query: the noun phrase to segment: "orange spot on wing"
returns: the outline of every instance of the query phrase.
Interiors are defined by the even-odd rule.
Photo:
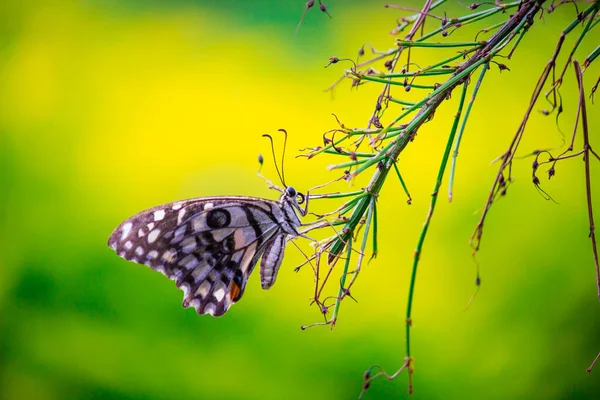
[[[233,303],[239,299],[238,296],[240,295],[241,289],[239,285],[238,285],[234,282],[232,282],[230,289],[230,298]]]

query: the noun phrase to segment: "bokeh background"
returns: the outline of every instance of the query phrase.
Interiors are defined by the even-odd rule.
[[[404,318],[411,261],[454,112],[453,102],[446,103],[403,154],[400,165],[414,200],[409,207],[398,182],[392,176],[379,199],[379,257],[364,268],[353,292],[359,303],[344,301],[336,328],[298,329],[301,325],[322,320],[317,309],[308,306],[314,283],[311,270],[292,271],[304,258],[290,246],[276,286],[263,292],[254,275],[242,300],[220,319],[196,315],[192,309],[181,309],[182,293],[162,275],[119,258],[104,244],[113,228],[133,213],[154,205],[190,197],[225,194],[277,197],[255,174],[257,153],[265,154],[265,173],[275,180],[268,143],[260,135],[285,127],[290,133],[286,176],[301,191],[337,176],[324,168],[337,159],[296,159],[297,149],[320,144],[323,132],[336,126],[332,112],[347,126],[365,126],[380,87],[342,85],[332,94],[323,92],[348,66],[325,67],[330,56],[354,58],[363,42],[385,50],[393,45],[389,33],[401,11],[386,9],[377,1],[326,1],[333,20],[314,9],[295,36],[304,1],[164,1],[26,0],[0,3],[0,399],[349,399],[358,396],[365,368],[378,363],[391,372],[401,365],[404,354]],[[491,69],[481,91],[461,149],[453,202],[440,201],[422,257],[413,312],[414,399],[590,399],[600,395],[600,371],[584,372],[600,349],[600,319],[586,213],[583,164],[579,158],[558,166],[556,177],[542,184],[558,203],[545,200],[530,183],[532,158],[518,159],[514,169],[515,183],[490,214],[479,256],[483,286],[469,309],[465,310],[473,293],[476,267],[468,242],[498,167],[489,163],[505,149],[520,121],[537,78],[551,54],[562,27],[576,16],[573,8],[566,7],[536,22],[504,72]],[[520,154],[539,148],[560,146],[562,141],[553,118],[534,113]],[[375,381],[365,399],[407,398],[405,373],[393,382]],[[558,124],[568,137],[575,112],[573,77],[569,71],[564,85],[565,113]],[[600,125],[596,106],[589,105],[593,141]],[[440,58],[433,52],[413,52],[423,65]],[[589,39],[582,46],[580,61],[598,44]],[[587,87],[598,77],[598,65],[586,72]],[[445,8],[450,16],[466,12],[453,3]],[[315,207],[333,208],[337,203],[315,202]],[[465,30],[464,40],[472,40],[475,30]],[[598,164],[594,165],[594,184],[598,183]],[[420,9],[419,0],[405,4]]]

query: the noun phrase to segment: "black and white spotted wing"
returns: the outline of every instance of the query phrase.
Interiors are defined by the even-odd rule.
[[[246,197],[210,197],[186,200],[155,207],[141,212],[128,219],[118,226],[110,236],[108,243],[121,257],[134,262],[147,265],[172,279],[184,293],[183,307],[194,307],[199,314],[223,315],[231,305],[241,298],[250,274],[261,256],[261,281],[263,289],[268,289],[275,281],[282,259],[287,238],[297,236],[300,222],[295,210],[304,215],[303,210],[299,207],[295,190],[289,186],[278,201]]]

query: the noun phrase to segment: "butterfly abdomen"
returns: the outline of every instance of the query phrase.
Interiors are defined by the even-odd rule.
[[[286,234],[280,233],[268,244],[262,257],[260,267],[261,285],[263,289],[268,289],[273,285],[275,281],[284,256],[285,242]]]

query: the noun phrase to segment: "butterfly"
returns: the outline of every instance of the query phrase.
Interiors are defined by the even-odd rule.
[[[300,216],[306,216],[307,207],[301,207],[306,197],[290,186],[283,189],[278,201],[249,197],[204,197],[174,202],[151,208],[134,215],[120,224],[109,237],[108,244],[121,257],[127,260],[146,265],[175,281],[177,287],[184,292],[183,307],[194,307],[198,314],[209,314],[213,316],[221,316],[242,297],[249,277],[260,258],[260,273],[262,289],[268,289],[274,284],[283,258],[286,242],[291,238],[303,235],[298,230],[301,225]]]

